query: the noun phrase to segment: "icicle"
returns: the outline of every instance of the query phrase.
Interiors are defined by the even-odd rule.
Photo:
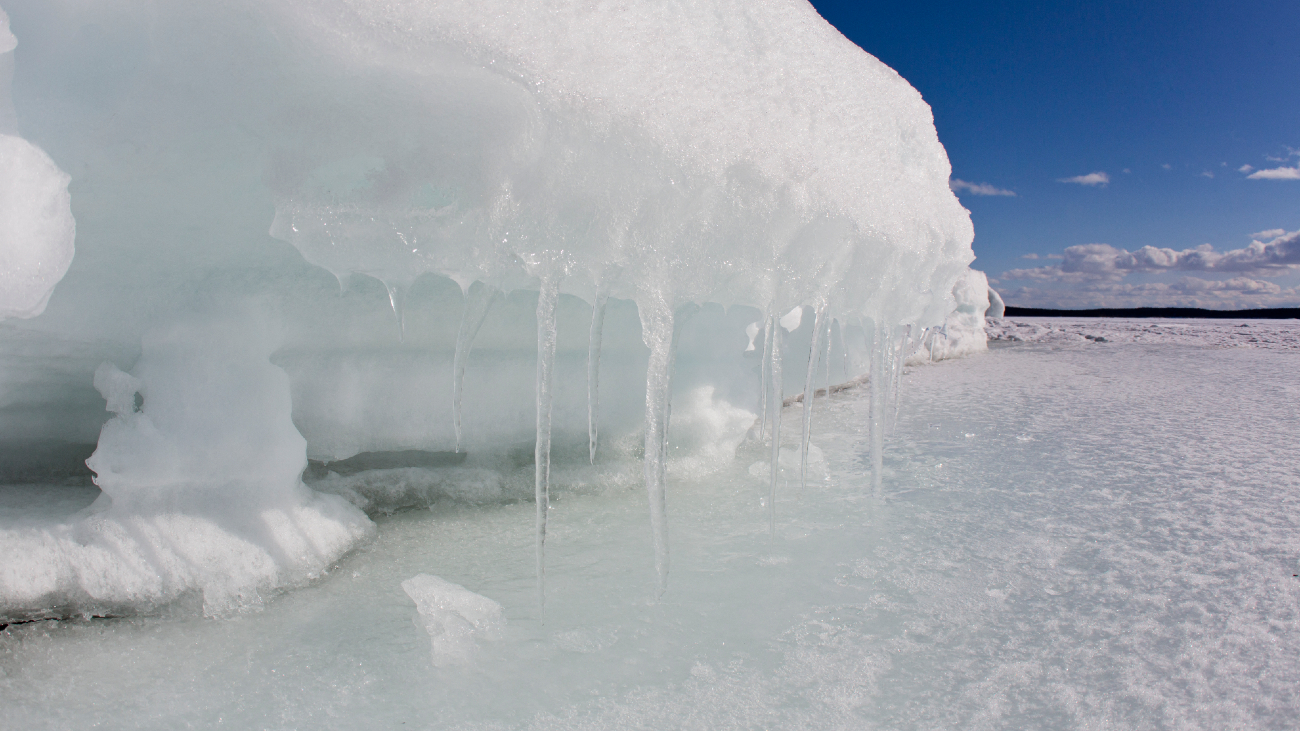
[[[912,325],[907,325],[899,339],[891,391],[893,404],[890,419],[890,428],[891,434],[896,425],[901,403],[901,377],[910,340]]]
[[[662,434],[662,451],[664,458],[660,466],[662,483],[666,484],[666,469],[668,454],[668,444],[671,415],[671,397],[675,372],[675,361],[681,332],[684,326],[701,308],[694,303],[690,303],[676,311],[674,317],[671,346],[669,358],[668,383],[667,388],[669,396],[665,406],[664,428]]]
[[[812,409],[816,388],[815,379],[822,348],[821,337],[826,318],[826,304],[816,308],[815,319],[810,347],[808,367],[805,380],[801,441],[800,481],[801,489],[806,487],[807,462],[809,450]],[[828,373],[827,388],[829,388],[829,371]]]
[[[551,436],[552,385],[556,343],[556,313],[561,275],[555,271],[542,273],[537,309],[538,351],[536,374],[536,425],[535,470],[537,586],[539,606],[544,614],[545,598],[545,543],[549,505],[549,479]]]
[[[643,467],[651,518],[652,536],[657,576],[657,593],[661,596],[666,589],[669,566],[665,486],[666,470],[666,442],[671,395],[672,363],[674,336],[674,314],[666,302],[659,300],[652,303],[639,303],[645,340],[651,351],[647,369],[644,460]]]
[[[771,363],[769,368],[771,395],[771,414],[772,426],[769,505],[769,531],[773,538],[775,534],[775,509],[776,489],[779,470],[779,454],[781,438],[781,417],[784,398],[783,391],[782,360],[782,326],[772,327],[772,345],[770,353]]]
[[[833,328],[835,321],[828,314],[826,317],[827,322],[825,336],[825,345],[823,353],[823,361],[825,364],[825,396],[829,397],[832,384],[831,375],[831,357],[833,337]]]
[[[849,342],[849,331],[846,322],[842,321],[839,323],[840,343],[840,349],[843,381],[847,381],[861,374],[856,368]]]
[[[385,281],[384,284],[388,293],[392,310],[399,326],[399,342],[404,342],[404,310],[405,288],[399,285],[390,283]]]
[[[873,331],[868,331],[868,348],[870,355],[869,375],[870,393],[870,428],[873,495],[880,498],[882,488],[883,452],[885,401],[887,396],[886,375],[886,363],[888,352],[888,327],[873,324]]]
[[[453,363],[453,417],[455,437],[455,451],[460,453],[462,442],[462,408],[463,386],[466,364],[474,341],[492,304],[499,293],[496,287],[480,282],[477,287],[471,285],[465,293],[465,303],[456,342]]]
[[[761,407],[759,423],[760,427],[759,438],[760,442],[765,439],[766,433],[768,413],[769,381],[769,374],[771,345],[773,338],[773,330],[775,326],[775,316],[769,315],[767,319],[764,334],[761,370]]]
[[[588,410],[589,432],[589,462],[594,465],[598,441],[599,389],[599,375],[604,321],[608,297],[607,292],[602,284],[597,290],[589,334],[588,371]]]

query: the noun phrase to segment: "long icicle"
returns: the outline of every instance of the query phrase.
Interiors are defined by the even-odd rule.
[[[781,437],[781,420],[784,397],[783,390],[782,361],[782,326],[777,322],[772,331],[771,363],[769,368],[771,396],[769,400],[772,424],[771,435],[771,450],[769,508],[769,530],[771,537],[775,537],[775,510],[776,490],[779,471],[779,456]],[[774,313],[773,320],[777,318]]]
[[[536,430],[535,463],[536,537],[537,587],[539,607],[544,617],[545,603],[545,544],[549,503],[549,485],[553,370],[556,346],[556,313],[561,275],[552,270],[542,275],[537,308],[538,348],[536,375]]]
[[[464,378],[468,357],[474,341],[489,311],[499,292],[494,286],[479,282],[477,288],[472,284],[465,296],[465,303],[457,336],[453,361],[453,420],[455,436],[455,451],[460,453],[462,442],[462,407]]]
[[[769,314],[766,320],[764,333],[761,369],[761,406],[759,422],[759,441],[765,440],[767,425],[769,392],[770,388],[769,384],[770,350],[773,337],[773,330],[776,318]]]
[[[650,356],[647,369],[644,457],[643,466],[651,519],[652,537],[657,578],[657,595],[661,596],[666,591],[669,568],[665,480],[666,476],[665,449],[671,393],[671,380],[674,320],[674,313],[666,302],[658,300],[652,303],[646,303],[640,308],[643,327],[643,336],[650,347]]]
[[[888,390],[886,384],[886,368],[888,329],[884,326],[873,323],[873,329],[870,333],[869,353],[870,357],[869,374],[870,396],[870,428],[873,495],[878,497],[882,494],[883,448],[885,401]]]
[[[891,434],[896,425],[901,403],[901,378],[904,365],[906,360],[912,326],[908,324],[899,338],[892,389],[892,406],[890,418],[890,430]]]
[[[882,345],[883,349],[881,354],[883,371],[882,386],[882,435],[888,436],[891,432],[888,416],[890,412],[889,405],[892,399],[894,352],[893,347],[892,330]]]
[[[823,353],[823,360],[825,372],[825,396],[829,397],[832,384],[831,376],[832,366],[832,349],[834,337],[833,329],[835,321],[828,313],[825,334],[825,339]]]
[[[597,288],[589,335],[588,370],[588,409],[589,431],[589,462],[594,465],[598,442],[599,400],[599,378],[604,322],[608,297],[608,293],[603,284]]]
[[[661,477],[660,481],[666,485],[666,470],[669,452],[669,437],[671,422],[671,413],[673,382],[675,374],[675,361],[681,332],[684,326],[700,309],[695,303],[689,303],[674,313],[672,336],[668,365],[667,389],[668,397],[665,403],[664,427],[662,431],[662,450],[663,458],[660,464]]]
[[[809,359],[804,386],[801,443],[800,480],[801,489],[806,488],[806,480],[813,404],[816,387],[816,376],[822,349],[821,335],[825,324],[827,307],[823,304],[816,309],[815,319],[810,347]],[[829,388],[829,379],[826,386]]]

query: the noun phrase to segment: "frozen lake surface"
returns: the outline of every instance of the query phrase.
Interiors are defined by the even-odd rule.
[[[167,617],[29,623],[0,631],[0,728],[810,728],[1008,728],[1217,729],[1294,728],[1300,709],[1300,472],[1295,456],[1300,425],[1300,361],[1293,323],[1218,323],[1196,335],[1178,323],[1155,323],[1182,334],[1159,340],[1120,336],[1150,326],[1018,319],[1024,328],[1054,332],[962,360],[910,368],[903,380],[903,414],[887,445],[883,501],[870,498],[866,390],[847,391],[815,405],[813,442],[825,459],[802,490],[795,469],[778,494],[776,536],[769,538],[758,452],[701,481],[670,480],[669,510],[672,569],[667,594],[657,603],[644,491],[621,486],[558,494],[550,516],[545,622],[535,604],[532,503],[469,505],[450,502],[378,518],[378,539],[343,560],[321,582],[274,598],[261,611],[226,620]],[[422,572],[439,576],[501,603],[507,623],[501,639],[480,642],[472,667],[437,668],[402,582]],[[84,503],[79,487],[44,512],[22,507],[21,489],[11,488],[0,500],[6,528]],[[1267,334],[1265,346],[1230,341],[1246,330]],[[795,446],[799,419],[790,411],[785,439]]]

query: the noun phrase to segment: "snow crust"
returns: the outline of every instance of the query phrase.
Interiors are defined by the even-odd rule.
[[[1186,345],[1216,348],[1244,348],[1274,350],[1300,350],[1300,322],[1293,320],[1265,319],[1126,318],[1074,318],[1010,317],[989,324],[987,328],[989,341],[1001,344],[1022,343],[1038,343],[1055,345],[1072,344],[1137,343],[1159,345]]]

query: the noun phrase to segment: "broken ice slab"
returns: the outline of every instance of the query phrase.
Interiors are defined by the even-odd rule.
[[[418,613],[415,623],[429,634],[432,647],[433,664],[438,667],[467,664],[471,661],[477,647],[476,639],[499,639],[505,624],[502,606],[492,599],[475,593],[462,586],[428,574],[420,574],[401,583],[402,588],[416,604]]]

